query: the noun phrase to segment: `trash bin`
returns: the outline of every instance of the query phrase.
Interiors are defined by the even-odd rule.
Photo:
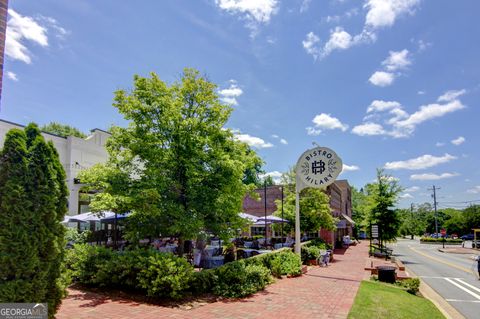
[[[395,272],[396,268],[392,266],[378,266],[377,269],[378,273],[378,277],[379,281],[384,282],[391,283],[395,283],[396,279]]]

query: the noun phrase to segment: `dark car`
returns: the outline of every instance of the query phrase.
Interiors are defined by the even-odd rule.
[[[474,234],[467,234],[460,237],[462,240],[473,240],[474,238]]]

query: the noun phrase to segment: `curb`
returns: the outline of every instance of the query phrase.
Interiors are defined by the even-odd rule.
[[[420,278],[412,271],[407,267],[406,270],[412,277],[416,277],[420,279],[421,283],[419,290],[423,297],[431,301],[447,319],[465,319],[465,317],[452,306],[441,296]]]

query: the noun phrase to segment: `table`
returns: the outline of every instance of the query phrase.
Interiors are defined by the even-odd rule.
[[[215,256],[211,257],[208,257],[204,259],[203,263],[203,268],[207,269],[216,268],[222,266],[224,263],[224,256]]]
[[[177,248],[177,245],[167,245],[169,246],[160,247],[157,249],[161,252],[168,253],[175,253]]]
[[[270,250],[265,250],[249,249],[244,249],[242,250],[246,253],[247,257],[251,257],[251,253],[254,251],[258,252],[259,254],[268,253],[272,251]]]
[[[212,257],[214,254],[219,248],[217,245],[217,247],[211,246],[209,246],[204,249],[206,254],[208,257]]]

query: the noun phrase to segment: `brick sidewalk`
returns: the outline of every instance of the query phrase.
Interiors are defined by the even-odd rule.
[[[338,250],[335,256],[335,262],[328,267],[310,267],[307,274],[300,277],[278,280],[264,291],[257,293],[250,297],[238,300],[228,300],[212,302],[189,310],[141,303],[123,298],[117,297],[111,298],[103,294],[69,289],[69,295],[63,302],[57,315],[57,319],[68,318],[140,318],[144,319],[153,318],[203,319],[212,318],[230,319],[279,318],[346,318],[355,298],[360,282],[365,276],[364,266],[368,255],[368,242],[365,241],[346,250]]]

